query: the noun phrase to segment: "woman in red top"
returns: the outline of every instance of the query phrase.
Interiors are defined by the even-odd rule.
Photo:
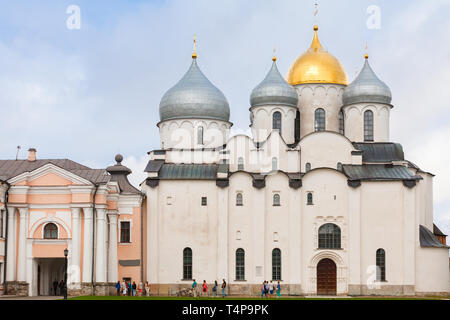
[[[203,281],[202,290],[202,295],[207,295],[207,284],[205,280]]]

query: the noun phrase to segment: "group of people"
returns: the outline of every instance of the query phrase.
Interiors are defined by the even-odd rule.
[[[264,281],[261,287],[261,297],[266,297],[272,298],[275,292],[277,298],[279,298],[281,295],[281,288],[280,281],[275,285],[271,280],[270,283],[268,281]]]
[[[53,282],[53,292],[54,296],[60,295],[60,296],[64,295],[64,282],[62,279],[59,283],[56,279]]]
[[[117,282],[115,288],[116,286],[117,295],[120,296],[149,296],[150,294],[150,286],[148,282],[144,282],[146,283],[144,284],[141,282],[137,285],[135,281],[132,282],[123,280],[121,285],[120,281]]]
[[[194,294],[195,297],[202,296],[208,296],[208,286],[205,279],[204,281],[203,279],[203,283],[200,288],[195,279],[193,279],[192,287]],[[212,288],[212,294],[213,298],[218,296],[219,285],[218,287],[218,283],[215,279],[214,284]],[[220,288],[221,290],[223,299],[226,295],[226,288],[227,284],[225,280],[224,278]]]

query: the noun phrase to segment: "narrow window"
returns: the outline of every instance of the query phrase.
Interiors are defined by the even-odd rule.
[[[120,224],[120,242],[123,243],[130,243],[130,222],[128,221],[121,221]]]
[[[191,280],[192,278],[192,249],[190,248],[185,248],[183,251],[183,280]]]
[[[280,195],[278,194],[274,194],[273,199],[273,206],[281,206],[280,199]]]
[[[281,114],[281,113],[277,111],[273,115],[273,130],[279,130],[277,131],[281,134],[282,125]]]
[[[45,225],[44,230],[44,239],[58,239],[58,230],[57,226],[53,223],[49,223]]]
[[[308,172],[311,170],[311,163],[307,162],[309,163],[306,163],[305,167],[305,171]]]
[[[343,111],[340,111],[339,114],[339,133],[343,135],[345,134],[344,119],[344,115]]]
[[[343,170],[343,166],[342,163],[338,162],[337,165],[337,169],[338,171],[342,171]]]
[[[3,228],[4,224],[4,210],[0,210],[0,238],[3,238],[4,236]]]
[[[241,248],[236,250],[236,280],[241,280],[239,281],[245,280],[245,251]]]
[[[243,206],[243,197],[242,193],[238,193],[236,196],[236,206]]]
[[[278,159],[275,157],[273,157],[272,160],[272,171],[274,171],[278,170]]]
[[[238,160],[238,171],[243,171],[244,169],[244,159],[243,157],[239,157]]]
[[[315,110],[315,131],[325,131],[326,127],[325,117],[325,113],[324,109],[320,108]]]
[[[313,195],[312,193],[308,193],[307,196],[307,205],[313,205]]]
[[[385,253],[384,249],[378,249],[376,252],[376,258],[377,274],[376,272],[377,281],[386,281],[386,276],[385,257]]]
[[[202,197],[201,200],[201,205],[203,206],[207,206],[207,197]]]
[[[295,124],[295,129],[294,127],[295,133],[295,140],[296,142],[300,140],[300,113],[298,109],[296,113]]]
[[[369,142],[373,142],[374,140],[374,131],[373,112],[370,110],[368,110],[364,112],[364,141]]]
[[[198,140],[198,144],[202,145],[204,144],[203,137],[203,131],[204,131],[203,127],[199,126],[201,127],[198,127],[198,137],[197,135]]]
[[[272,252],[272,280],[281,281],[281,250],[277,248],[274,248]]]
[[[339,227],[337,225],[329,223],[329,224],[322,225],[319,229],[319,248],[322,249],[340,249],[341,247],[341,231]]]

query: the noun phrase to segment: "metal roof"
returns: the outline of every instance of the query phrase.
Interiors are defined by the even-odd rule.
[[[433,224],[433,234],[439,236],[448,236],[442,232],[436,225],[437,224]]]
[[[356,149],[363,151],[363,162],[380,162],[403,161],[404,159],[404,153],[401,144],[395,143],[356,143],[352,143]]]
[[[430,247],[445,248],[449,248],[449,247],[441,243],[434,235],[431,231],[421,224],[419,227],[419,236],[420,246],[423,247]]]
[[[159,171],[159,179],[176,180],[215,180],[217,177],[217,173],[219,168],[219,164],[163,164]]]
[[[162,160],[150,160],[147,165],[144,171],[145,172],[159,172],[159,171],[164,163],[166,161]]]
[[[411,173],[409,169],[403,166],[393,166],[378,164],[372,165],[343,165],[343,169],[344,173],[348,176],[350,180],[379,180],[383,181],[394,180],[418,180],[422,179],[422,178]]]

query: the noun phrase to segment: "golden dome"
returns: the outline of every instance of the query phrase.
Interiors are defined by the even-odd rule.
[[[347,85],[348,83],[347,76],[345,71],[339,60],[325,50],[322,46],[318,38],[318,32],[317,34],[318,27],[314,25],[314,37],[310,48],[296,60],[290,69],[287,78],[287,82],[292,85],[296,85],[306,83],[329,83]]]

